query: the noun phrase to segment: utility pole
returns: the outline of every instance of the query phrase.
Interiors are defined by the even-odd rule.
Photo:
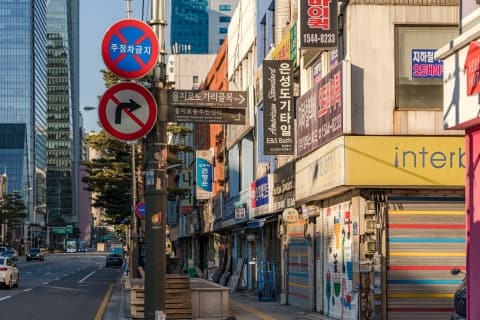
[[[165,45],[165,29],[166,25],[165,14],[165,0],[152,0],[151,9],[151,19],[149,23],[159,40],[159,58],[156,66],[153,71],[152,81],[154,94],[158,110],[157,122],[146,138],[145,159],[146,163],[145,192],[146,213],[145,218],[146,227],[145,234],[146,238],[145,247],[146,253],[145,258],[146,262],[145,279],[145,298],[144,319],[159,319],[161,312],[166,313],[165,303],[166,273],[166,225],[167,203],[167,99],[166,80]]]

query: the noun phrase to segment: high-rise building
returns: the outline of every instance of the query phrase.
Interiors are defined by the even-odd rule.
[[[208,53],[212,54],[217,52],[222,44],[226,36],[231,17],[239,0],[214,0],[210,1],[206,0],[193,1],[189,0],[176,0],[170,2],[170,19],[168,27],[170,30],[170,49],[172,54],[204,54]]]
[[[48,74],[47,143],[47,205],[49,212],[49,224],[74,224],[78,223],[79,205],[79,188],[80,184],[79,167],[81,152],[81,132],[79,104],[79,0],[49,0],[47,7],[47,48]]]
[[[20,193],[28,209],[28,219],[31,223],[43,221],[43,213],[45,208],[46,172],[47,81],[46,27],[46,0],[1,0],[0,5],[0,40],[2,44],[0,51],[0,71],[2,75],[0,79],[0,166],[8,177],[8,192],[16,191]]]

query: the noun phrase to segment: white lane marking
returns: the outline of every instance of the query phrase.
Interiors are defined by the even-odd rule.
[[[57,281],[61,279],[62,278],[57,277],[59,278],[55,278],[54,280],[58,280]]]
[[[10,296],[6,296],[1,298],[0,297],[0,301],[6,300],[7,299],[12,297]]]
[[[32,290],[32,288],[27,288],[29,289],[25,289],[24,292],[27,292]]]
[[[78,283],[81,283],[87,279],[97,271],[94,271],[89,274],[85,276],[85,277],[78,281]]]
[[[49,284],[49,282],[43,282],[43,285],[45,285]]]

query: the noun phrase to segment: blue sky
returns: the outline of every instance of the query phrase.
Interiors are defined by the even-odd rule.
[[[104,34],[113,23],[126,18],[126,0],[80,0],[80,109],[84,118],[84,126],[87,132],[94,131],[99,131],[97,110],[87,111],[82,110],[86,106],[98,107],[99,97],[106,91],[100,70],[106,69],[101,54],[101,44]],[[142,19],[142,4],[142,0],[131,0],[132,18]],[[143,17],[150,17],[150,9],[149,5],[151,0],[145,0],[145,13]]]

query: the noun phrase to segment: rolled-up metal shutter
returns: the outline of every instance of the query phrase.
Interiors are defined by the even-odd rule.
[[[308,261],[308,242],[304,236],[304,220],[299,218],[299,222],[288,224],[288,239],[289,237],[288,249],[288,304],[302,308],[307,309],[309,305],[309,284]]]
[[[450,271],[453,267],[465,268],[465,206],[463,196],[412,196],[399,195],[388,197],[388,218],[387,241],[388,250],[387,269],[387,311],[389,320],[420,319],[448,319],[453,307],[453,295],[462,278],[451,276]]]

